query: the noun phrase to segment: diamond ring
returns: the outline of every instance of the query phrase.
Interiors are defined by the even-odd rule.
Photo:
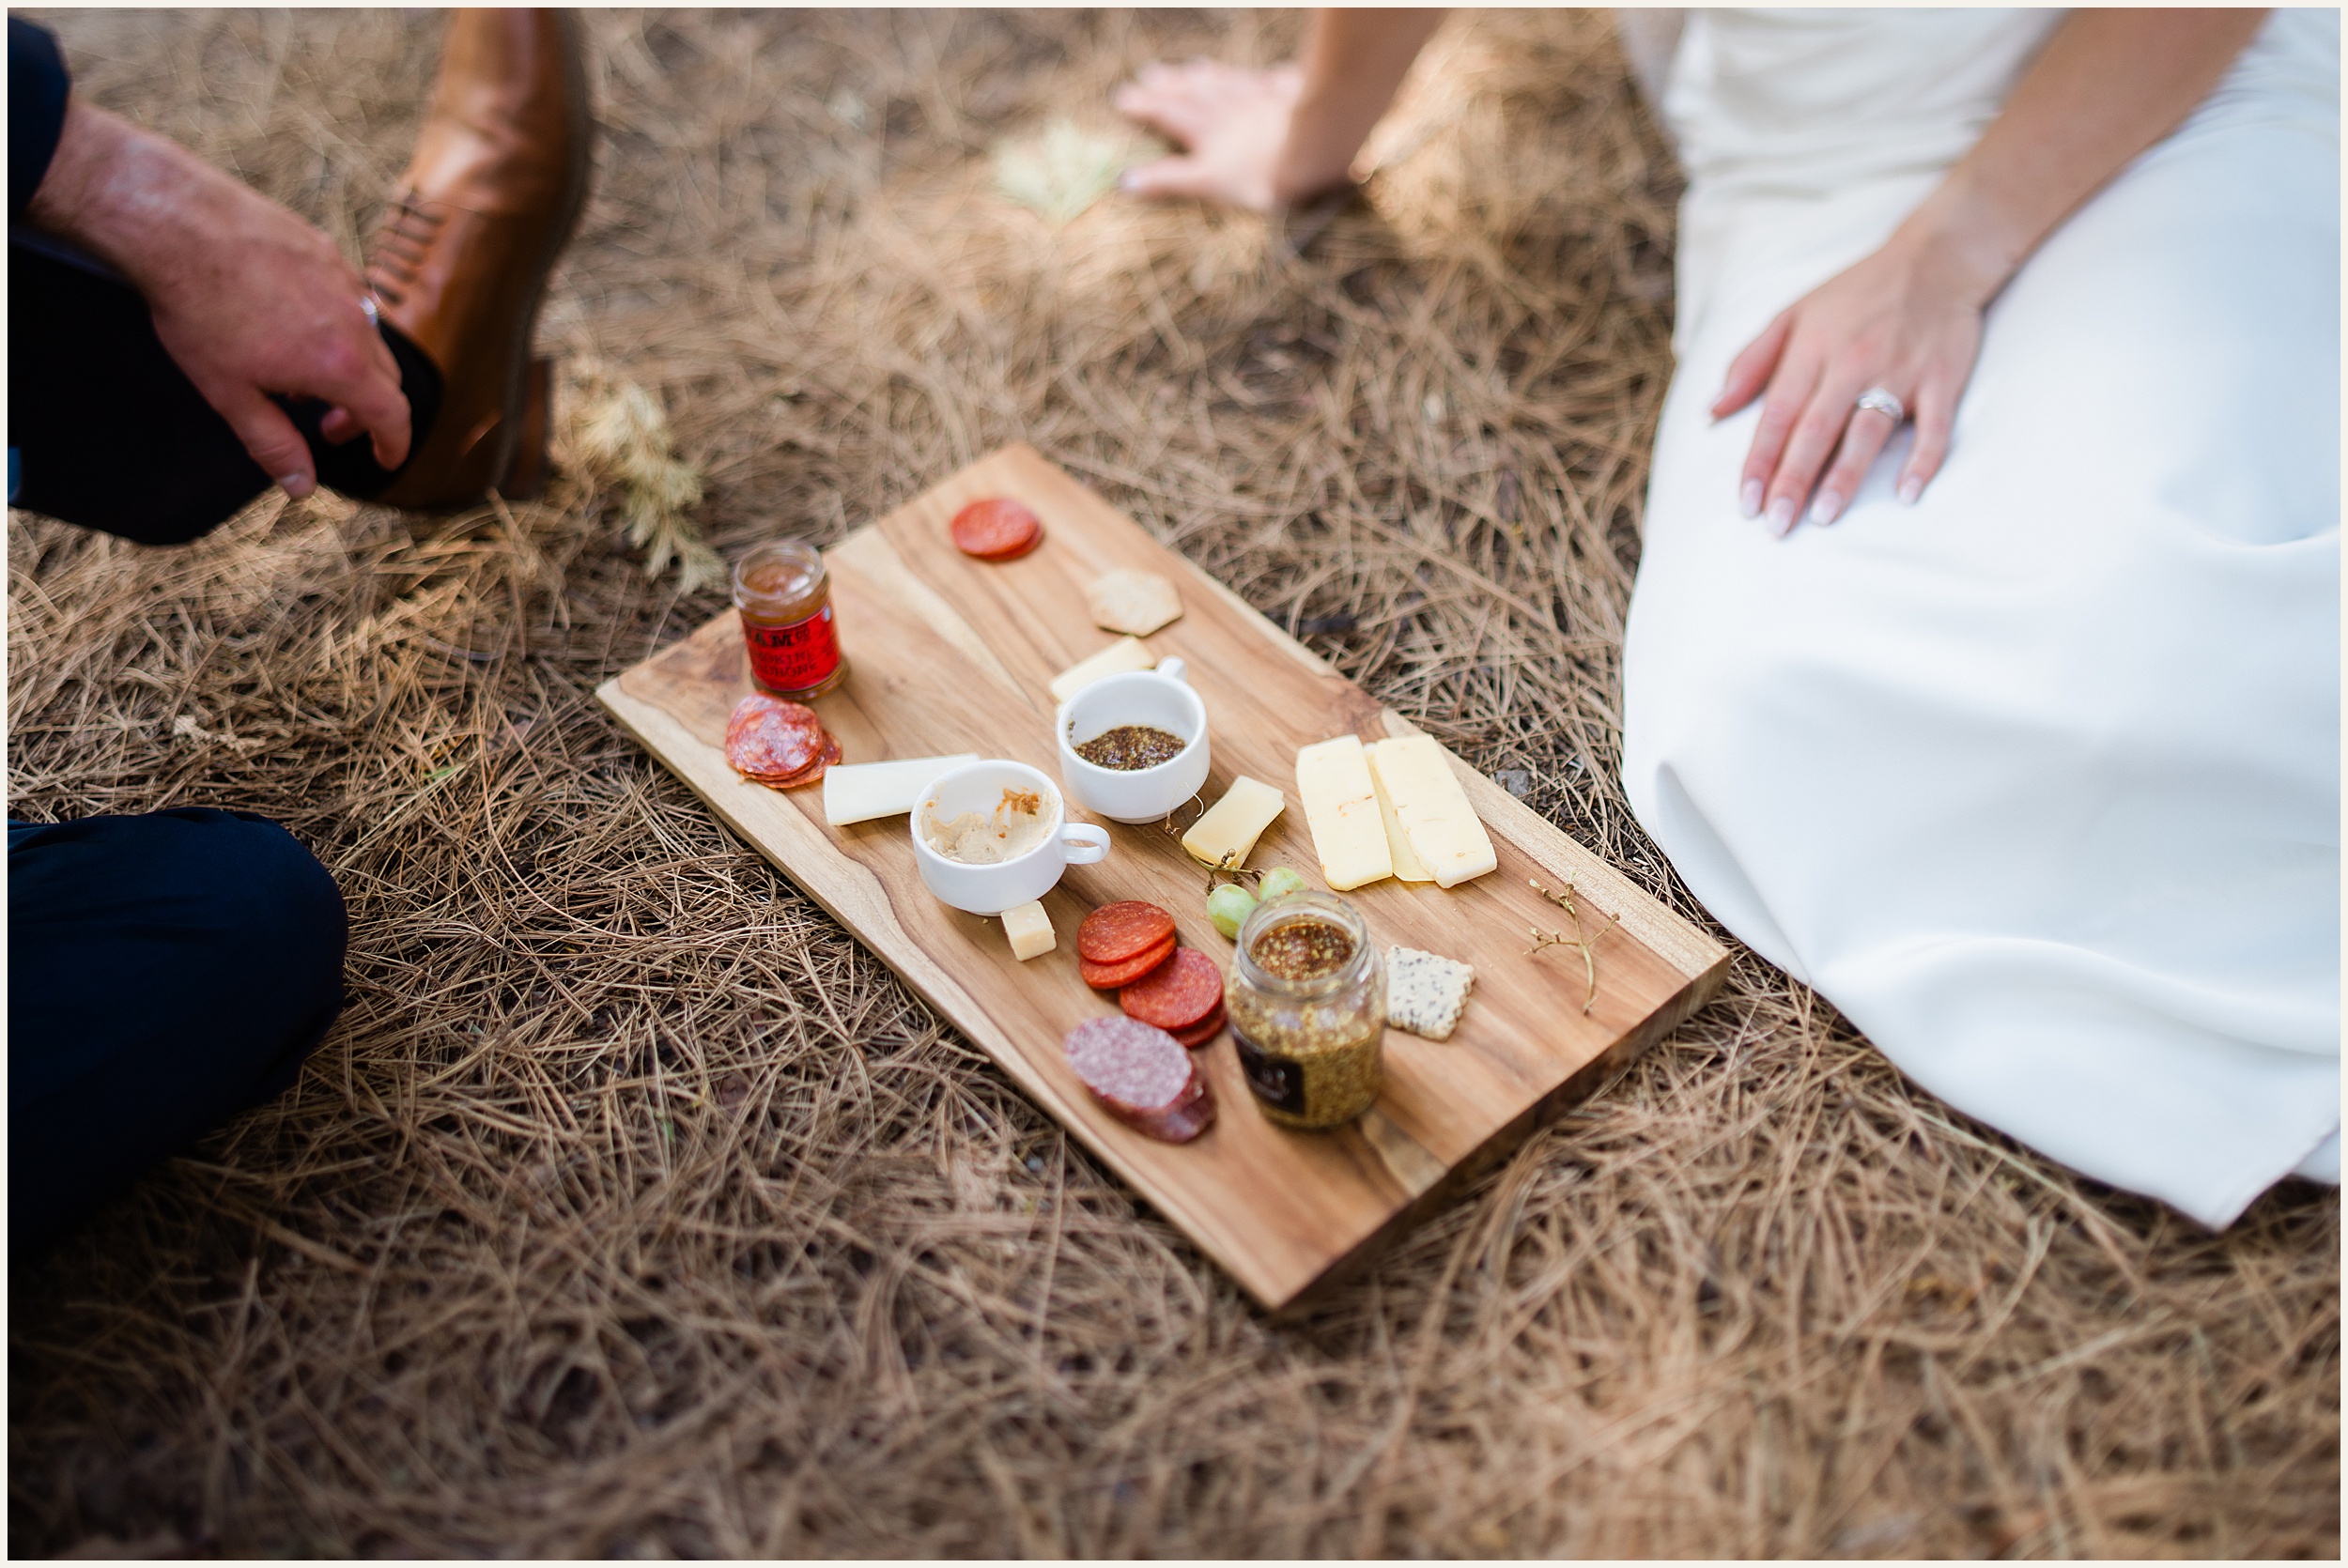
[[[372,295],[362,295],[360,301],[363,313],[371,329],[379,329],[380,323],[379,311]]]
[[[1876,411],[1886,415],[1896,426],[1906,420],[1906,410],[1901,399],[1886,389],[1878,386],[1871,388],[1861,393],[1855,401],[1855,408]]]

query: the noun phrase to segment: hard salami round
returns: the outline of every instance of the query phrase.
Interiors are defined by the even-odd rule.
[[[1127,1015],[1142,1022],[1171,1031],[1193,1027],[1223,1004],[1224,983],[1221,970],[1212,958],[1193,947],[1176,951],[1168,962],[1120,989],[1120,1005]]]
[[[1000,561],[1022,556],[1040,543],[1043,535],[1041,520],[1028,507],[1011,498],[996,497],[970,502],[953,517],[950,530],[956,546],[965,553],[982,560]]]
[[[1114,1115],[1150,1135],[1169,1142],[1185,1142],[1213,1123],[1213,1094],[1187,1051],[1166,1032],[1120,1016],[1092,1019],[1072,1030],[1063,1044],[1068,1062],[1087,1086]]]
[[[1080,976],[1095,990],[1119,990],[1141,978],[1165,964],[1177,951],[1176,938],[1170,933],[1161,941],[1127,961],[1113,964],[1101,964],[1079,959]]]
[[[1175,935],[1175,923],[1171,915],[1158,906],[1144,901],[1129,900],[1104,905],[1088,914],[1078,927],[1077,946],[1080,958],[1097,964],[1118,964]]]
[[[775,779],[796,774],[821,760],[826,736],[819,717],[806,706],[757,692],[742,699],[729,719],[725,749],[729,762],[747,776]]]
[[[822,749],[816,760],[793,774],[773,776],[752,774],[744,776],[754,781],[779,789],[796,789],[820,782],[830,767],[841,761],[842,754],[840,743],[836,737],[825,730]]]

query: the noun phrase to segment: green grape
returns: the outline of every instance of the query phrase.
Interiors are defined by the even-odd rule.
[[[1216,887],[1208,898],[1207,906],[1212,921],[1219,932],[1228,938],[1235,939],[1243,922],[1257,906],[1258,900],[1243,887],[1234,884],[1226,884]]]
[[[1263,872],[1259,880],[1260,897],[1265,901],[1306,889],[1307,884],[1303,877],[1292,869],[1283,866],[1270,869]]]

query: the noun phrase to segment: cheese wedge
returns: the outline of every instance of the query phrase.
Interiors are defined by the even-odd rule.
[[[1496,869],[1496,853],[1440,745],[1431,736],[1414,735],[1383,740],[1367,748],[1370,765],[1389,799],[1412,850],[1440,886],[1450,888]]]
[[[827,769],[823,779],[823,799],[826,821],[834,827],[910,812],[933,781],[950,769],[980,760],[974,753],[855,764],[836,764]]]
[[[1183,850],[1209,866],[1228,864],[1234,869],[1243,867],[1262,831],[1284,810],[1285,797],[1279,790],[1245,776],[1237,776],[1224,795],[1182,836]]]
[[[1299,793],[1325,879],[1332,890],[1343,892],[1393,875],[1394,863],[1365,749],[1357,735],[1348,734],[1299,749],[1296,765]]]
[[[1056,935],[1047,914],[1040,901],[1031,901],[1005,910],[1001,918],[1014,956],[1018,961],[1025,961],[1053,950],[1056,945]]]
[[[1093,655],[1061,672],[1049,683],[1049,689],[1056,702],[1066,702],[1086,686],[1109,675],[1152,669],[1156,661],[1146,646],[1137,638],[1127,636]]]
[[[1433,875],[1415,855],[1396,814],[1390,795],[1381,780],[1373,764],[1371,771],[1383,827],[1386,833],[1396,878],[1408,883],[1423,883],[1434,881]]]

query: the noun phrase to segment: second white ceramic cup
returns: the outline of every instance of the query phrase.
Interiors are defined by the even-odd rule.
[[[965,764],[940,776],[916,805],[911,816],[911,832],[920,876],[932,893],[950,907],[988,917],[1041,898],[1058,884],[1066,866],[1095,863],[1109,853],[1110,837],[1100,826],[1068,822],[1059,787],[1039,770],[1009,760],[992,760]],[[1006,789],[1031,791],[1043,800],[1044,830],[1037,845],[1021,855],[992,865],[970,864],[946,857],[930,845],[922,824],[933,816],[944,822],[967,812],[991,813],[1000,805]]]
[[[1186,681],[1184,661],[1171,656],[1152,669],[1108,676],[1085,686],[1057,712],[1056,733],[1061,774],[1071,798],[1085,808],[1121,823],[1158,822],[1196,794],[1205,783],[1212,765],[1206,715],[1202,700]],[[1073,748],[1121,725],[1147,725],[1170,732],[1188,743],[1177,756],[1150,769],[1116,771],[1086,761]]]

